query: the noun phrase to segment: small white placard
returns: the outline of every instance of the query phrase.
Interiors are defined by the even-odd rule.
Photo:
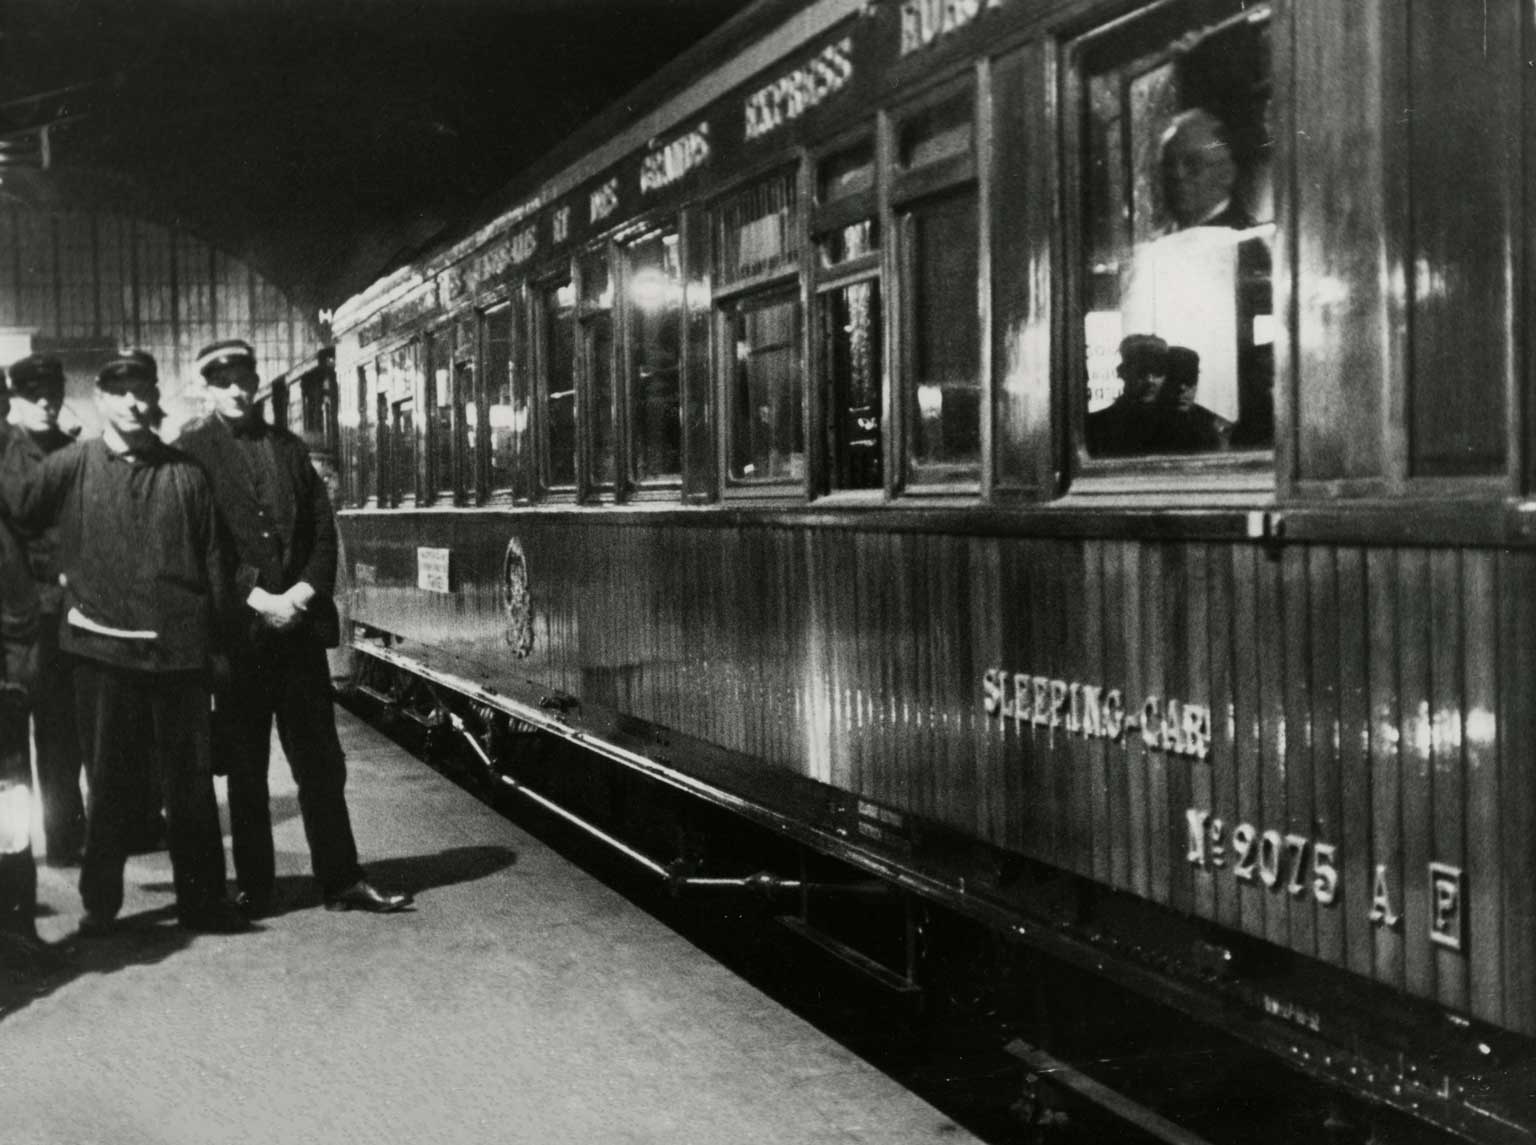
[[[450,549],[418,547],[418,586],[421,590],[446,594],[450,592]]]

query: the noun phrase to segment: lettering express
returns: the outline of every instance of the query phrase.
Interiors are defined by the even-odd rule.
[[[1211,718],[1209,706],[1149,695],[1137,711],[1129,711],[1122,690],[994,668],[985,671],[982,678],[983,706],[987,716],[1039,727],[1058,728],[1081,737],[1118,741],[1129,732],[1139,729],[1142,742],[1151,749],[1202,760],[1210,754]]]

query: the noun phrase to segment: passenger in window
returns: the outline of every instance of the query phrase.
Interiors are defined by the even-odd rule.
[[[1159,153],[1163,179],[1164,203],[1176,229],[1204,226],[1249,229],[1256,222],[1234,195],[1239,173],[1222,121],[1203,108],[1192,108],[1176,115],[1161,138]]]
[[[1119,345],[1120,362],[1115,371],[1123,383],[1121,392],[1107,408],[1087,414],[1087,443],[1093,457],[1139,456],[1155,451],[1160,397],[1166,380],[1168,347],[1163,338],[1151,334],[1131,334],[1122,339]]]
[[[1166,356],[1166,376],[1157,401],[1158,411],[1155,448],[1157,452],[1186,453],[1215,452],[1226,449],[1233,424],[1194,400],[1199,386],[1200,358],[1197,352],[1187,347],[1169,347]]]

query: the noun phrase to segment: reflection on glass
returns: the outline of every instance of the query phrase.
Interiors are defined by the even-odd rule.
[[[969,191],[918,206],[911,212],[912,334],[912,383],[905,406],[908,473],[912,484],[980,480],[980,319],[975,287],[979,274],[976,193]]]
[[[727,328],[733,349],[730,401],[730,475],[740,481],[798,480],[804,477],[805,456],[802,417],[802,375],[798,346],[798,304],[792,299],[749,300],[727,308]]]
[[[825,204],[873,189],[875,182],[875,148],[872,140],[867,140],[855,146],[829,156],[819,163],[817,169],[817,197],[819,202]]]
[[[490,488],[492,492],[508,491],[513,487],[517,443],[513,385],[513,306],[502,305],[486,313],[484,323],[484,346],[483,363],[490,447]]]
[[[968,154],[972,146],[973,95],[966,89],[931,107],[924,109],[904,122],[899,130],[898,149],[901,165],[909,169]]]
[[[636,482],[681,477],[681,348],[683,285],[679,236],[676,232],[662,232],[639,241],[629,248],[629,267],[631,379],[631,474]]]
[[[408,398],[393,403],[390,421],[392,440],[391,463],[394,479],[396,503],[414,494],[414,477],[416,470],[416,442],[413,400]]]
[[[439,494],[452,494],[456,488],[456,475],[453,462],[453,446],[457,428],[452,373],[447,363],[433,363],[430,381],[431,392],[428,397],[429,441],[432,469]]]
[[[1086,91],[1085,169],[1085,238],[1086,445],[1094,457],[1213,453],[1231,449],[1267,449],[1273,445],[1272,196],[1268,157],[1269,27],[1267,20],[1246,18],[1234,0],[1230,19],[1213,25],[1137,35],[1133,27],[1095,57]]]
[[[576,482],[576,434],[573,313],[573,297],[568,283],[546,288],[540,296],[543,342],[544,432],[545,486],[554,488],[573,487]]]
[[[598,250],[585,255],[580,262],[581,300],[580,339],[588,383],[587,410],[591,427],[587,481],[596,488],[613,488],[616,479],[615,402],[612,355],[613,350],[612,284],[606,250]]]
[[[820,264],[823,268],[833,268],[858,258],[879,252],[879,230],[877,221],[869,218],[829,232],[818,240],[817,247]]]
[[[882,366],[882,312],[878,280],[870,279],[825,292],[821,297],[821,337],[822,355],[827,378],[828,433],[830,440],[830,484],[833,489],[876,489],[882,487],[882,433],[881,426]]]
[[[796,250],[794,239],[796,198],[794,174],[790,172],[762,180],[726,199],[716,207],[715,278],[717,286],[725,287],[756,277],[784,271],[794,266]]]

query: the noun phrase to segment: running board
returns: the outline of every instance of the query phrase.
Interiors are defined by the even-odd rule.
[[[782,915],[775,920],[795,934],[827,952],[893,992],[905,995],[919,995],[923,990],[913,982],[843,942],[810,925],[798,916]]]
[[[1064,1062],[1016,1038],[1005,1046],[1006,1052],[1022,1061],[1036,1077],[1067,1089],[1135,1127],[1144,1133],[1170,1145],[1210,1145],[1206,1140],[1182,1128],[1122,1093],[1104,1085]]]

